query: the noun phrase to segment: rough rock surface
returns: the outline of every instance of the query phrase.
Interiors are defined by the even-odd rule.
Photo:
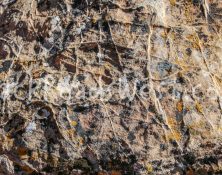
[[[0,143],[0,174],[60,174],[137,175],[153,174],[157,175],[174,174],[183,175],[222,174],[222,147],[221,143],[222,123],[222,2],[218,0],[0,0]]]

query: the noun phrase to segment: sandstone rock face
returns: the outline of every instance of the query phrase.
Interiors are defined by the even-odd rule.
[[[172,174],[187,175],[198,174],[222,174],[222,66],[222,2],[218,0],[0,0],[0,152],[0,174],[62,174],[135,175],[155,174],[159,175]]]

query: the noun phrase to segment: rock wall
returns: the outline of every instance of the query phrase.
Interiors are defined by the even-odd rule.
[[[221,143],[222,125],[222,24],[222,2],[218,0],[0,0],[0,152],[0,174],[59,174],[138,175],[153,174],[157,175],[174,174],[181,175],[222,174],[222,148]]]

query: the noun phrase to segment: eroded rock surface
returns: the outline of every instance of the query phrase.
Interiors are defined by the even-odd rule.
[[[222,2],[218,0],[0,0],[0,104],[1,108],[0,125],[0,174],[95,174],[102,175],[109,174],[114,175],[177,174],[181,175],[204,174],[222,174],[222,148],[221,143],[222,125],[222,30],[221,26],[222,14]]]

